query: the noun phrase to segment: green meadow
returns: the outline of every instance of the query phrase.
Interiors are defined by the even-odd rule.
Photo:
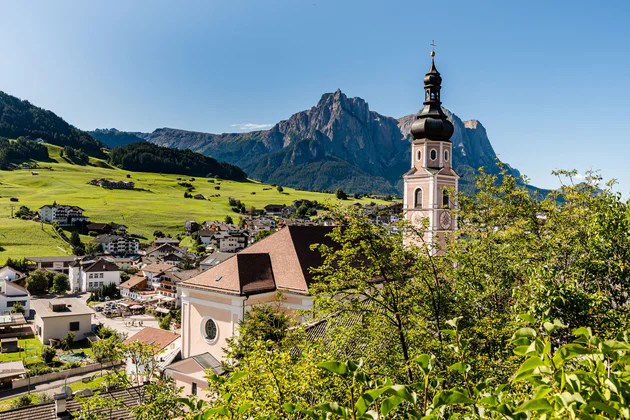
[[[75,165],[60,156],[61,147],[49,145],[50,162],[39,162],[40,168],[34,170],[39,174],[33,175],[31,170],[0,171],[0,262],[10,257],[54,255],[64,255],[63,243],[53,236],[51,226],[10,218],[12,204],[15,212],[21,205],[37,211],[43,205],[54,203],[80,206],[92,222],[114,222],[126,225],[129,233],[139,233],[150,240],[155,229],[172,234],[182,232],[185,220],[222,220],[229,214],[237,221],[239,214],[232,212],[227,199],[233,197],[242,201],[246,206],[261,209],[268,204],[290,204],[297,199],[324,201],[335,201],[335,195],[286,189],[280,194],[275,187],[253,181],[243,182],[197,178],[192,182],[190,176],[126,171],[111,167],[106,162],[90,158],[90,165]],[[137,190],[109,190],[87,184],[90,180],[98,178],[133,181]],[[209,199],[199,200],[184,197],[185,188],[177,184],[184,181],[194,185],[193,195],[200,193]],[[363,203],[370,203],[371,199],[357,200]],[[12,197],[18,198],[19,202],[9,202]],[[348,199],[347,204],[356,202]]]

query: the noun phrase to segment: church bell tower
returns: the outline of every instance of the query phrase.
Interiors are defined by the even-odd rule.
[[[404,204],[405,218],[418,227],[422,227],[424,219],[428,219],[428,227],[425,232],[425,241],[429,243],[443,243],[445,236],[457,228],[457,222],[450,210],[454,204],[451,199],[451,191],[457,191],[459,177],[452,168],[452,143],[450,139],[454,131],[453,124],[448,120],[441,107],[441,98],[440,94],[442,79],[435,66],[435,53],[432,49],[432,65],[424,80],[424,107],[418,114],[411,127],[411,134],[413,138],[411,145],[411,168],[404,176]]]

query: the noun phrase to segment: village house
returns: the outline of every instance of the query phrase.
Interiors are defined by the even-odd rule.
[[[125,236],[106,234],[102,235],[98,235],[92,242],[97,243],[102,245],[104,252],[114,255],[137,255],[139,250],[139,240]]]
[[[143,276],[135,275],[126,281],[120,284],[119,289],[122,297],[135,300],[142,300],[141,297],[142,295],[138,292],[146,291],[148,288],[148,279]]]
[[[141,342],[148,345],[154,345],[158,348],[155,358],[156,367],[158,368],[166,366],[172,362],[179,353],[181,348],[181,336],[176,333],[158,328],[150,327],[146,327],[139,332],[126,340],[123,344],[131,344],[135,342]],[[126,365],[126,372],[131,377],[141,376],[144,374],[143,367],[137,364],[135,360],[128,358]]]
[[[0,314],[6,314],[10,313],[16,303],[20,303],[25,309],[25,316],[28,318],[30,314],[30,293],[23,287],[11,281],[11,279],[0,277]]]
[[[179,271],[179,268],[170,264],[163,264],[158,263],[147,265],[141,268],[142,276],[147,278],[148,282],[147,287],[153,289],[160,287],[160,282],[163,277],[168,279],[168,276],[165,274],[175,271]]]
[[[222,252],[235,252],[248,246],[248,236],[243,232],[239,231],[235,232],[225,231],[208,231],[204,230],[199,232],[199,236],[202,243],[206,245],[211,245],[216,250]]]
[[[186,221],[184,227],[186,234],[189,235],[201,229],[201,227],[196,221],[192,220],[188,221]]]
[[[79,341],[85,338],[86,334],[91,333],[92,329],[92,318],[94,311],[86,306],[80,299],[76,298],[70,303],[65,300],[59,300],[48,298],[38,298],[31,301],[32,309],[35,313],[34,318],[34,323],[37,336],[43,344],[50,344],[50,340],[61,340],[68,332],[72,332],[75,336],[75,341]]]
[[[82,292],[89,292],[107,285],[114,284],[117,286],[120,284],[120,272],[117,265],[109,259],[103,257],[99,257],[94,259],[90,258],[75,261],[70,267],[69,278],[71,289]]]
[[[134,182],[128,181],[112,181],[104,179],[95,179],[88,182],[88,184],[99,186],[103,188],[110,189],[134,189],[135,185]]]
[[[156,238],[152,243],[153,246],[159,246],[164,244],[168,244],[176,246],[178,246],[180,242],[181,241],[175,238],[162,237],[164,238]]]
[[[0,267],[0,280],[5,280],[14,281],[17,279],[24,278],[25,274],[21,272],[16,270],[9,266],[2,266],[4,267]]]
[[[53,257],[27,257],[26,261],[35,265],[34,267],[29,267],[29,269],[35,269],[54,272],[69,275],[70,265],[79,258],[75,256],[55,256]]]
[[[77,206],[60,205],[56,204],[42,206],[39,210],[40,220],[49,223],[57,222],[58,225],[63,226],[71,226],[79,222],[88,222],[88,217],[83,215],[83,209]]]
[[[269,204],[264,207],[266,215],[272,217],[282,217],[285,205],[281,204]]]
[[[120,234],[125,234],[128,228],[124,225],[113,223],[89,223],[86,227],[89,232],[95,232],[98,234],[107,234],[111,233]]]

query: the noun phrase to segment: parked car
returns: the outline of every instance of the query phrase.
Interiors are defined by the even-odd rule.
[[[98,306],[94,309],[98,312],[102,312],[103,308],[99,306]]]

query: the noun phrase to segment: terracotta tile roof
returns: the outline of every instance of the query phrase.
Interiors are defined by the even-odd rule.
[[[120,284],[119,288],[132,289],[130,288],[136,287],[140,287],[142,286],[142,282],[145,282],[144,288],[146,285],[147,280],[145,277],[136,275],[132,277],[128,280]]]
[[[323,226],[291,226],[277,232],[243,250],[236,255],[188,280],[182,282],[182,286],[196,287],[240,295],[260,293],[277,289],[304,294],[308,294],[308,287],[312,280],[309,268],[319,266],[322,261],[319,252],[309,249],[312,244],[323,243],[334,247],[333,241],[326,236],[334,228]]]
[[[133,336],[127,339],[123,344],[130,344],[135,342],[140,341],[146,344],[156,344],[160,350],[164,349],[166,347],[181,336],[173,332],[157,328],[150,327],[146,327]]]
[[[155,273],[159,273],[164,272],[170,269],[174,268],[176,267],[170,264],[160,263],[153,263],[155,264],[150,264],[142,268],[141,267],[141,271],[145,271]]]

